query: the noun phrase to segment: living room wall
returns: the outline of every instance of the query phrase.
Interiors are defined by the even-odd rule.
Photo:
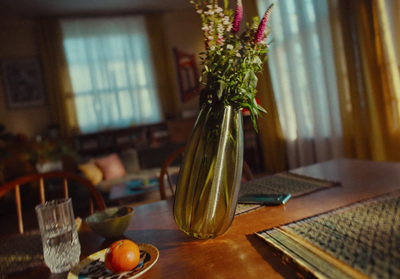
[[[24,19],[13,17],[8,17],[2,16],[0,19],[0,60],[9,59],[31,58],[39,55],[34,33],[34,21],[30,19]],[[45,132],[47,125],[51,123],[50,114],[48,105],[21,109],[10,109],[7,105],[5,93],[4,78],[1,72],[0,77],[0,123],[3,123],[8,131],[15,133],[21,133],[30,138]]]
[[[194,54],[198,63],[198,53],[202,51],[203,45],[200,21],[194,10],[189,11],[180,11],[164,14],[163,19],[166,37],[166,41],[168,57],[166,57],[170,65],[169,69],[171,73],[173,94],[170,99],[174,104],[176,110],[175,115],[178,116],[184,111],[198,110],[198,98],[194,97],[184,102],[181,99],[177,73],[173,49],[176,48],[190,54]],[[35,36],[35,19],[11,17],[0,17],[0,56],[0,60],[38,57],[39,53],[38,46]],[[5,124],[8,131],[15,133],[21,133],[31,139],[38,135],[43,135],[46,131],[47,127],[52,121],[49,107],[47,103],[41,106],[19,109],[11,109],[7,106],[7,102],[5,94],[4,79],[0,71],[0,123]],[[47,91],[46,94],[53,93]]]
[[[197,71],[199,76],[201,73],[201,68],[199,64],[199,59],[198,54],[204,50],[204,45],[203,34],[201,28],[201,21],[199,15],[195,13],[194,9],[189,11],[181,11],[165,14],[164,19],[166,29],[165,29],[170,56],[169,58],[173,60],[170,64],[170,71],[174,72],[175,80],[173,90],[178,112],[183,112],[192,110],[197,111],[198,109],[198,99],[197,94],[186,101],[182,101],[181,98],[176,67],[175,58],[173,55],[173,48],[178,48],[179,50],[191,55],[195,55],[195,60],[198,66]]]

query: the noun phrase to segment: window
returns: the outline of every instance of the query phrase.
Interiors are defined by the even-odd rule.
[[[113,128],[127,127],[133,125],[155,123],[161,121],[161,116],[158,98],[149,50],[149,44],[147,39],[145,22],[143,17],[123,17],[119,18],[95,19],[81,19],[65,20],[61,22],[64,38],[64,44],[74,95],[80,129],[84,133]]]
[[[271,35],[272,41],[268,59],[272,81],[281,124],[285,138],[288,157],[289,169],[342,156],[343,152],[342,133],[337,85],[332,47],[327,0],[306,0],[302,1],[290,0],[282,0],[275,3],[270,19]],[[265,12],[271,1],[264,1],[258,0],[260,12]]]

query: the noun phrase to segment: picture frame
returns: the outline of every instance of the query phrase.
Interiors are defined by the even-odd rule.
[[[199,89],[199,77],[196,65],[195,56],[194,54],[189,54],[174,48],[174,51],[177,69],[181,98],[182,101],[185,102],[187,101],[197,94]]]
[[[24,58],[22,59],[10,59],[1,61],[1,66],[6,100],[8,108],[13,109],[25,108],[46,105],[46,100],[45,91],[41,66],[38,58]]]

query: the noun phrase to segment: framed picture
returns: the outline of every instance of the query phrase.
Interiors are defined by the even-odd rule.
[[[2,74],[7,104],[10,109],[24,108],[44,105],[46,102],[44,86],[42,73],[39,61],[37,58],[32,58],[28,59],[21,59],[5,60],[1,61]]]
[[[199,88],[199,78],[196,65],[195,59],[195,55],[185,53],[175,48],[174,47],[174,52],[176,61],[179,83],[181,95],[181,100],[185,102],[191,98],[196,95]]]

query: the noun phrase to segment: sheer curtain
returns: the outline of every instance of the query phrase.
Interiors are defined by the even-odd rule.
[[[302,1],[290,0],[270,1],[258,0],[258,5],[260,16],[273,1],[275,5],[270,20],[272,42],[270,48],[268,62],[281,124],[285,139],[289,168],[294,168],[343,156],[343,147],[342,130],[332,44],[327,0],[306,0]]]
[[[63,43],[66,54],[75,100],[78,121],[81,132],[89,132],[112,128],[116,128],[142,124],[159,122],[161,118],[159,103],[153,71],[146,29],[145,18],[137,16],[133,17],[82,19],[74,19],[62,20],[61,23],[64,39]]]

